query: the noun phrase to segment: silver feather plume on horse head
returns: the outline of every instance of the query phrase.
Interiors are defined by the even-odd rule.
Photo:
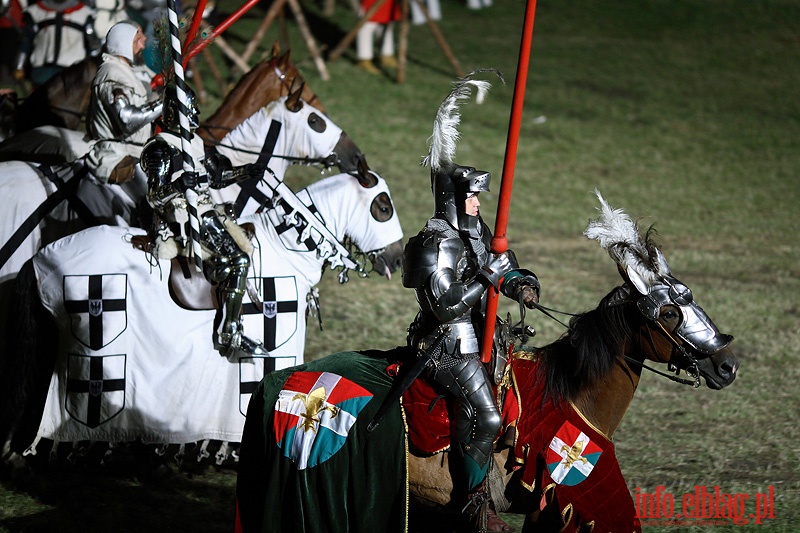
[[[484,100],[491,86],[488,81],[472,79],[476,75],[488,72],[497,75],[500,80],[505,83],[502,73],[495,69],[486,68],[473,71],[463,78],[459,79],[453,83],[453,89],[440,105],[435,118],[433,132],[428,141],[429,147],[429,155],[422,157],[421,166],[430,166],[433,171],[437,171],[444,164],[453,162],[455,155],[457,142],[460,137],[458,130],[461,117],[459,110],[461,103],[469,99],[474,88],[476,92],[476,103],[481,104]]]
[[[584,233],[587,238],[597,240],[624,272],[631,268],[649,284],[653,284],[661,277],[669,274],[669,268],[653,243],[642,237],[637,223],[621,209],[613,209],[597,189],[595,194],[600,202],[600,215],[598,219],[590,221]]]

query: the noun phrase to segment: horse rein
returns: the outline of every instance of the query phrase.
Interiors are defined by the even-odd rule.
[[[622,356],[626,361],[677,383],[685,385],[690,385],[694,388],[699,388],[701,384],[700,375],[697,358],[691,355],[685,348],[658,320],[651,320],[657,325],[661,332],[673,347],[672,353],[670,357],[670,361],[666,363],[670,371],[674,369],[675,375],[663,372],[644,363],[630,356],[623,354]],[[681,369],[678,365],[672,362],[675,358],[676,352],[681,354],[689,361],[690,365],[682,370],[694,379],[687,379],[679,377]],[[652,349],[655,351],[655,343],[652,336],[652,332],[648,327],[648,340]]]
[[[623,354],[622,357],[626,362],[631,363],[656,374],[669,379],[674,382],[686,385],[691,385],[695,388],[699,388],[701,384],[700,375],[697,358],[693,357],[677,339],[657,320],[653,320],[667,339],[673,346],[673,351],[670,360],[667,364],[676,369],[676,373],[679,373],[681,369],[675,364],[671,362],[675,357],[675,353],[678,352],[685,357],[691,364],[683,370],[694,379],[687,379],[661,371],[646,364],[630,356]],[[552,313],[573,317],[579,316],[579,315],[550,308],[540,305],[538,302],[533,304],[533,307],[541,312],[546,316],[557,322],[568,329],[568,325],[555,317]],[[609,302],[608,306],[614,306],[629,302],[630,304],[631,300],[626,299],[613,302]],[[654,349],[654,342],[652,336],[652,332],[648,327],[648,335],[650,344]],[[522,317],[521,322],[524,327],[524,307],[521,303],[521,313]]]

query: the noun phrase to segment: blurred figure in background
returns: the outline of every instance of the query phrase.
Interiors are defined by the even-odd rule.
[[[429,18],[434,21],[441,20],[441,9],[439,0],[418,0],[424,6],[428,13]],[[421,25],[426,23],[426,19],[422,9],[416,0],[410,0],[411,22],[416,25]]]
[[[23,34],[14,74],[15,79],[20,80],[26,77],[26,71],[30,69],[29,78],[34,87],[41,85],[58,72],[83,59],[100,53],[101,43],[94,26],[95,12],[93,8],[78,0],[39,0],[25,9],[23,17]]]
[[[128,220],[134,219],[131,214],[144,199],[147,189],[147,178],[137,165],[144,145],[152,134],[152,126],[162,112],[161,96],[152,91],[151,87],[137,75],[136,65],[142,65],[146,39],[139,26],[128,22],[122,22],[113,26],[107,35],[103,61],[93,81],[86,126],[89,138],[97,141],[87,155],[86,164],[91,173],[102,183],[123,184],[122,191],[126,195],[119,198],[126,207]]]
[[[9,86],[15,83],[13,75],[16,64],[16,60],[19,49],[21,35],[23,24],[23,11],[19,0],[0,0],[0,43],[3,43],[0,47],[0,86]]]
[[[360,29],[356,37],[357,66],[371,74],[380,74],[381,72],[373,62],[375,41],[377,38],[380,48],[380,66],[388,68],[397,68],[397,61],[395,54],[395,48],[393,27],[395,22],[402,19],[401,0],[385,0],[381,6]],[[363,18],[377,0],[362,0],[360,14]]]

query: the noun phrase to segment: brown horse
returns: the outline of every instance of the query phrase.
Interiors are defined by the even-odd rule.
[[[217,143],[227,134],[262,107],[282,96],[288,95],[296,88],[301,86],[303,79],[296,67],[290,60],[291,50],[281,54],[277,40],[273,45],[271,59],[261,61],[242,77],[233,89],[228,93],[217,111],[202,123],[197,133],[208,145]],[[304,85],[300,96],[303,100],[325,113],[324,107],[313,92],[307,85]]]
[[[74,132],[82,128],[91,96],[91,84],[100,63],[100,58],[88,58],[62,71],[34,91],[15,108],[13,114],[14,131],[19,136],[3,144],[0,160],[22,160],[52,164],[67,163],[82,155],[76,151],[89,150],[89,145],[82,141],[83,135]],[[201,124],[198,133],[208,145],[214,144],[262,107],[301,86],[303,79],[296,66],[292,63],[290,49],[282,55],[277,40],[272,49],[271,58],[260,62],[241,78],[224,99],[217,111]],[[302,99],[325,113],[324,108],[315,93],[305,84],[301,93]],[[31,146],[39,147],[36,154],[28,153]],[[56,126],[56,131],[39,128],[42,126]],[[40,129],[23,136],[19,134],[38,128]]]
[[[631,497],[615,457],[611,438],[627,410],[648,360],[685,370],[690,379],[664,374],[698,387],[702,378],[711,389],[722,389],[734,380],[739,363],[728,345],[733,338],[720,333],[706,314],[695,304],[688,288],[673,277],[661,253],[622,211],[611,210],[603,200],[603,215],[587,229],[586,235],[601,242],[616,262],[624,282],[603,298],[597,308],[573,317],[564,336],[550,345],[534,350],[513,350],[498,392],[507,424],[489,480],[497,510],[526,514],[525,531],[640,531]],[[342,353],[270,376],[252,397],[242,444],[237,496],[243,530],[298,530],[403,531],[404,524],[403,427],[409,427],[407,484],[413,506],[410,523],[412,531],[446,531],[463,504],[451,480],[446,453],[425,453],[448,448],[447,411],[442,402],[420,401],[424,393],[405,394],[402,417],[398,405],[371,434],[365,429],[391,385],[397,359],[408,356],[407,348],[385,352]],[[340,447],[328,460],[310,437],[329,425],[325,420],[329,412],[341,417],[343,408],[357,417]],[[324,401],[334,375],[366,389],[374,398],[357,413],[340,400]],[[297,386],[322,372],[327,388]],[[316,521],[324,517],[325,526],[313,527],[302,509],[313,509]],[[291,413],[298,417],[300,429],[293,433]],[[301,471],[300,462],[319,463]],[[327,487],[336,494],[318,492]],[[347,487],[336,483],[346,478]],[[427,397],[436,399],[438,390]]]
[[[14,118],[17,133],[30,130],[40,126],[51,125],[74,130],[81,128],[88,108],[91,92],[91,84],[102,60],[100,56],[87,58],[59,72],[45,83],[34,90],[28,97],[23,100],[16,111]]]

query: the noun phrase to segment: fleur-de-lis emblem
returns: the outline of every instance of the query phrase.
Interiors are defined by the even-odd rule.
[[[584,442],[578,440],[571,448],[566,445],[562,446],[560,452],[567,452],[567,455],[564,459],[563,463],[566,468],[570,468],[576,461],[580,461],[584,464],[588,464],[588,460],[580,455],[582,451],[584,446]]]
[[[324,387],[319,387],[308,394],[298,393],[293,396],[292,400],[301,400],[306,408],[306,412],[300,415],[303,419],[302,424],[304,431],[315,431],[315,424],[320,422],[319,415],[326,410],[330,411],[331,418],[335,418],[339,413],[339,408],[335,406],[331,406],[323,407],[326,396],[326,392]]]

